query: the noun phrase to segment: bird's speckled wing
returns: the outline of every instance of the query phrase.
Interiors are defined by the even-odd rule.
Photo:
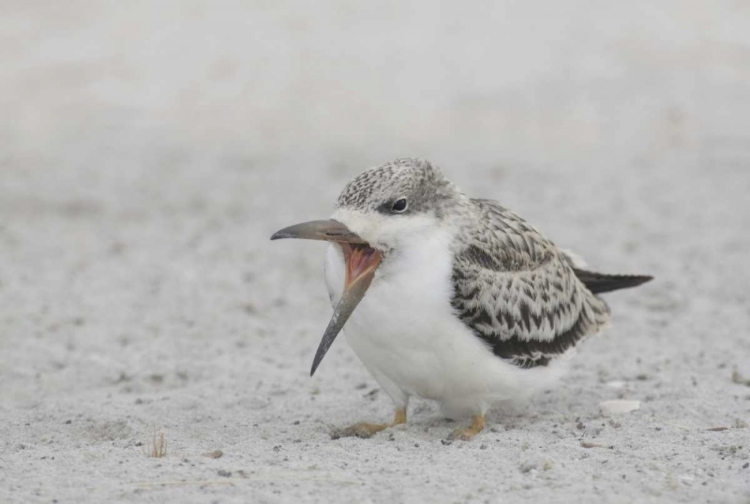
[[[473,217],[465,220],[457,245],[453,271],[454,293],[451,304],[460,318],[480,338],[487,342],[496,355],[524,368],[547,365],[551,360],[564,354],[586,336],[597,332],[608,322],[609,311],[605,302],[590,292],[575,275],[572,259],[522,219],[493,201],[473,199],[469,211]]]

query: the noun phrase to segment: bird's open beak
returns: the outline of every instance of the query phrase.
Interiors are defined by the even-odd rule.
[[[317,350],[311,369],[312,376],[335,339],[356,307],[364,296],[382,259],[382,254],[367,243],[341,223],[334,220],[306,222],[285,228],[275,233],[270,239],[295,238],[330,241],[338,243],[342,247],[346,264],[346,273],[344,290],[340,300],[335,309]]]

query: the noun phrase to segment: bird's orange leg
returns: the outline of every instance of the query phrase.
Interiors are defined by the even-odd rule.
[[[332,439],[338,439],[342,437],[351,437],[368,438],[381,431],[396,425],[405,424],[407,420],[406,409],[403,408],[396,409],[393,422],[384,424],[379,424],[363,422],[357,423],[348,427],[334,431],[331,435]]]
[[[454,430],[448,437],[449,440],[462,440],[467,441],[471,439],[484,429],[485,425],[484,415],[480,414],[475,416],[471,425],[471,426],[465,429],[460,427]]]

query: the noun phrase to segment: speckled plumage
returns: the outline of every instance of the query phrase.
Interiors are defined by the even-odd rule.
[[[397,198],[406,197],[409,202],[408,214],[426,213],[436,217],[445,228],[454,229],[451,242],[453,291],[450,303],[457,317],[500,358],[522,368],[545,366],[574,347],[586,337],[599,331],[609,322],[608,305],[590,290],[578,275],[600,279],[615,278],[626,279],[624,287],[644,281],[646,277],[607,276],[576,269],[573,259],[520,217],[494,201],[469,198],[445,178],[440,171],[425,160],[404,158],[365,171],[347,184],[337,202],[338,208],[356,211],[386,213]]]
[[[423,159],[401,158],[377,167],[366,170],[356,177],[345,186],[337,201],[337,208],[347,208],[365,212],[370,211],[388,213],[393,202],[402,197],[408,197],[409,205],[409,213],[431,212],[441,219],[444,215],[446,208],[454,206],[458,191],[455,186],[445,179],[441,172]]]
[[[588,290],[575,274],[571,258],[518,216],[493,201],[472,199],[469,203],[463,225],[455,243],[453,274],[454,294],[451,303],[457,315],[479,337],[489,344],[494,354],[524,368],[548,364],[551,360],[564,354],[587,336],[598,332],[609,321],[609,310],[605,302]]]

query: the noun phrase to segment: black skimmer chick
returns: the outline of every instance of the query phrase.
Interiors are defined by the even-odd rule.
[[[311,368],[312,375],[342,328],[352,349],[394,403],[395,415],[392,423],[359,423],[339,432],[340,436],[368,437],[393,425],[405,423],[409,397],[416,396],[437,401],[450,417],[471,416],[474,422],[467,428],[457,428],[450,438],[469,440],[484,428],[484,415],[493,404],[551,386],[560,376],[566,359],[580,342],[604,328],[609,320],[609,307],[599,295],[617,289],[637,286],[652,279],[646,275],[606,275],[585,270],[574,256],[554,245],[530,224],[495,201],[467,197],[426,160],[400,159],[361,173],[343,189],[331,219],[303,223],[280,230],[271,239],[298,238],[330,241],[325,260],[325,277],[334,312],[317,351]]]

